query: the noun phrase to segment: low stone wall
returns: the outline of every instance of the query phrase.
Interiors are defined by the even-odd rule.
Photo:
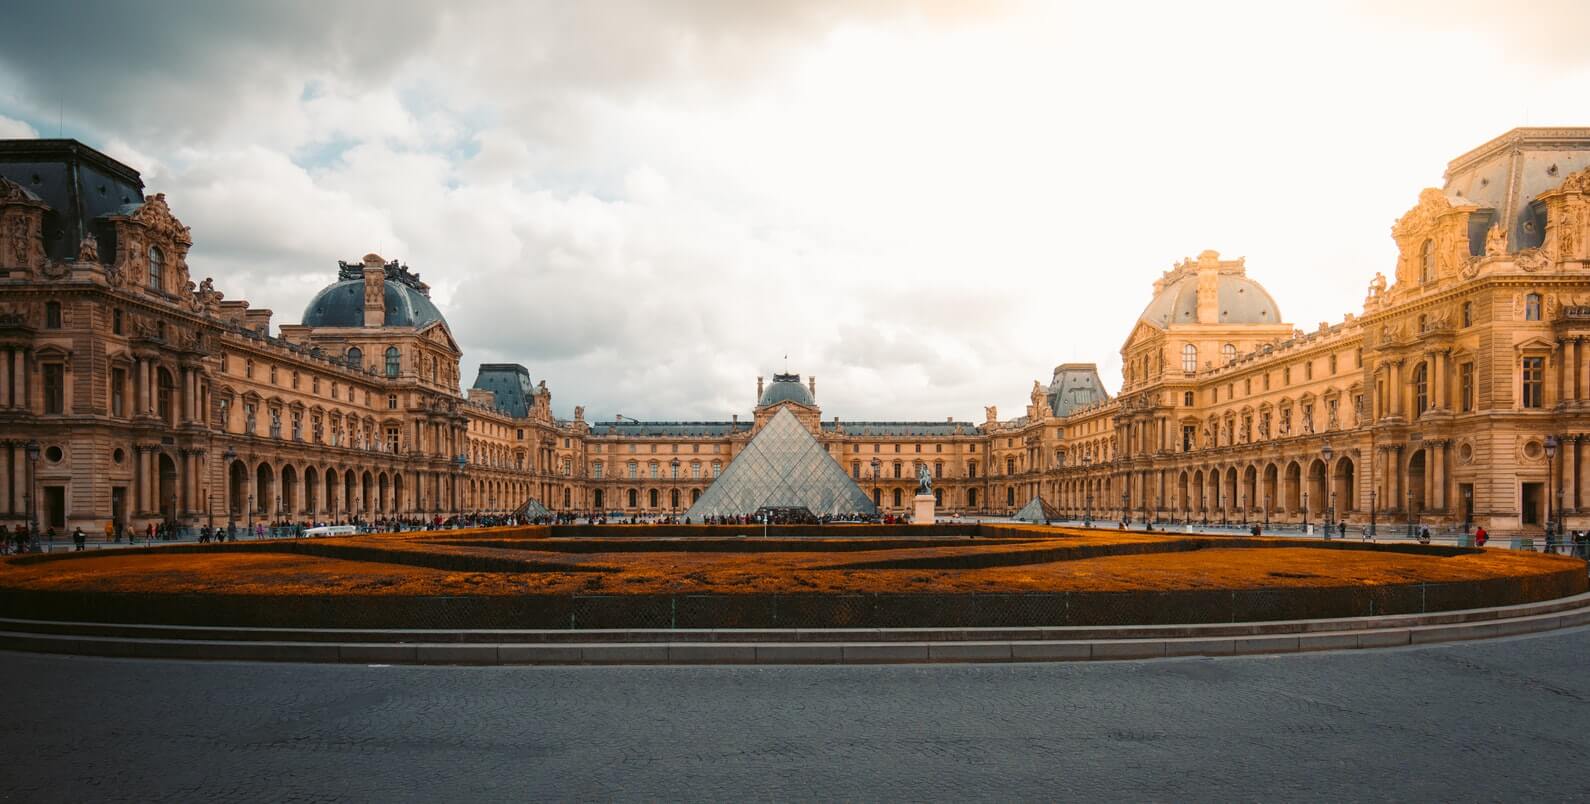
[[[1544,601],[1588,591],[1583,565],[1571,565],[1555,571],[1461,583],[1417,583],[1368,587],[1039,593],[1031,594],[847,594],[460,596],[455,597],[268,595],[73,592],[0,589],[0,610],[13,617],[80,621],[264,627],[387,628],[547,628],[551,629],[1008,627],[1238,622],[1423,613]]]

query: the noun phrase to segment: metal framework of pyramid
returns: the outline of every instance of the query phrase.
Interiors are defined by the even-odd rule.
[[[1045,501],[1039,496],[1035,496],[1012,517],[1013,520],[1040,524],[1044,524],[1052,520],[1063,519],[1062,514],[1054,507]]]
[[[708,516],[752,514],[763,508],[804,508],[817,516],[845,514],[876,514],[876,506],[822,446],[787,409],[780,409],[685,514],[695,520]]]
[[[531,520],[544,519],[549,519],[554,515],[547,507],[534,498],[530,498],[524,503],[516,513]]]

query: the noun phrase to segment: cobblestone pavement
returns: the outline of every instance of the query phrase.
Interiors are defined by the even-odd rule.
[[[0,653],[0,799],[24,801],[272,800],[716,799],[1413,800],[1555,801],[1590,797],[1590,628],[1526,638],[1410,649],[1269,657],[1082,664],[860,667],[447,668],[140,661]]]

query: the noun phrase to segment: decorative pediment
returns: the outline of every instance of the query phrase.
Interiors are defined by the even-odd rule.
[[[1514,344],[1514,349],[1519,352],[1540,350],[1549,351],[1554,350],[1554,345],[1551,341],[1538,336],[1534,336]]]
[[[184,246],[192,246],[189,226],[185,226],[171,212],[163,193],[158,193],[147,199],[125,218],[130,221],[146,227],[155,238]]]
[[[442,345],[455,353],[462,353],[444,321],[435,321],[423,328],[420,333],[428,341]]]
[[[1474,204],[1454,205],[1444,192],[1435,188],[1426,188],[1420,193],[1418,202],[1393,225],[1392,230],[1393,237],[1398,239],[1428,235],[1435,227],[1440,217],[1448,213],[1464,209],[1478,209]]]

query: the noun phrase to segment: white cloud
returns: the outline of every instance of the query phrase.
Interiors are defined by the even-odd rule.
[[[1517,124],[1580,123],[1590,66],[1572,43],[1590,7],[1551,1],[1536,8],[1459,3],[1450,14],[1385,13],[1379,6],[1193,5],[1138,6],[1014,4],[989,10],[920,3],[635,3],[348,6],[171,14],[112,8],[113,22],[160,57],[110,65],[91,52],[59,71],[34,51],[55,45],[0,33],[1,116],[0,129],[29,132],[56,100],[111,153],[141,168],[195,232],[194,271],[290,321],[343,260],[374,250],[423,272],[466,350],[466,374],[479,361],[521,360],[553,389],[559,411],[583,403],[595,415],[719,418],[748,409],[755,376],[782,368],[818,375],[825,413],[850,418],[975,418],[984,403],[1021,411],[1031,384],[1063,361],[1097,360],[1110,386],[1119,378],[1118,349],[1157,276],[1175,260],[1210,247],[1239,257],[1303,329],[1358,309],[1368,277],[1391,266],[1390,225],[1455,155]],[[1546,45],[1514,58],[1540,19],[1551,20]],[[1460,67],[1464,81],[1435,80]]]
[[[0,139],[29,139],[38,137],[38,133],[33,127],[22,121],[0,115]]]

